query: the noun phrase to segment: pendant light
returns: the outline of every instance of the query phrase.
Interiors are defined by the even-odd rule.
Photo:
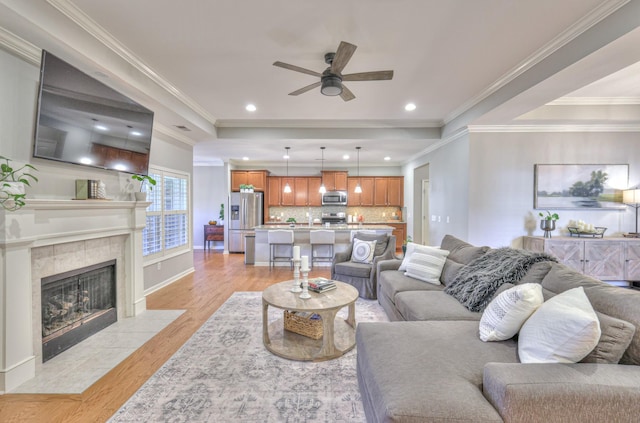
[[[286,158],[286,173],[288,179],[288,175],[289,155],[289,151],[290,147],[285,147],[286,152],[284,158]],[[284,187],[284,193],[290,193],[293,191],[292,190],[287,180],[287,181]]]
[[[359,167],[359,154],[361,147],[356,147],[357,153],[357,171],[358,181],[354,190],[355,193],[362,193],[362,189],[360,184]]]
[[[325,147],[320,147],[322,153],[321,164],[322,162],[321,179],[321,185],[319,189],[319,193],[323,194],[326,193],[326,190],[323,179],[324,177],[323,171],[324,159],[324,151]]]

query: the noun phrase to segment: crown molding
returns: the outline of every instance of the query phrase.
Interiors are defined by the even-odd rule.
[[[197,142],[188,137],[181,133],[173,129],[162,124],[156,122],[153,126],[154,132],[157,132],[188,145],[193,146],[197,144]]]
[[[35,66],[40,66],[41,60],[42,50],[34,45],[26,41],[12,33],[1,27],[0,28],[0,47]]]
[[[640,124],[559,124],[555,125],[470,125],[468,128],[470,133],[521,133],[525,132],[534,133],[563,132],[640,132]]]
[[[605,2],[593,10],[588,14],[561,33],[548,43],[521,62],[499,78],[494,83],[487,87],[477,95],[464,103],[444,118],[444,123],[447,124],[467,111],[539,63],[562,47],[570,42],[602,20],[629,2],[631,0],[610,0]]]
[[[441,120],[337,120],[315,120],[311,119],[297,120],[275,119],[256,119],[252,120],[238,119],[220,120],[216,121],[216,127],[223,128],[333,128],[372,128],[376,129],[385,128],[440,128],[443,123]]]
[[[425,155],[437,150],[454,141],[470,133],[468,127],[463,127],[454,132],[446,137],[432,144],[428,147],[413,155],[406,160],[402,162],[403,166],[407,165]]]
[[[176,87],[146,64],[137,56],[81,10],[69,0],[45,0],[52,6],[124,60],[147,77],[172,96],[185,105],[211,124],[215,125],[216,119],[208,113],[206,109],[201,106],[195,101],[183,93]]]
[[[600,106],[604,105],[606,106],[623,105],[640,105],[640,97],[562,97],[546,104],[550,106]]]

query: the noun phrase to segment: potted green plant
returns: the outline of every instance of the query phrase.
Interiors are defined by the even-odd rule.
[[[254,186],[251,184],[240,184],[240,192],[243,193],[253,193],[254,191]]]
[[[25,191],[25,186],[31,186],[31,182],[38,182],[37,177],[28,172],[31,170],[37,170],[34,166],[27,164],[17,168],[13,167],[10,159],[0,155],[0,185],[0,203],[3,209],[10,211],[14,211],[20,209],[26,204],[24,200],[26,196]]]
[[[290,227],[295,227],[295,225],[297,222],[295,218],[291,217],[289,217],[286,221],[286,223],[289,223]]]
[[[546,214],[542,212],[539,212],[538,215],[542,218],[540,222],[540,227],[544,232],[544,238],[551,238],[551,231],[555,230],[555,222],[559,219],[559,215],[556,213],[552,213],[548,210],[546,210]]]
[[[412,238],[413,237],[409,236],[403,241],[402,249],[403,255],[406,254],[407,244],[411,242],[412,242]]]
[[[148,175],[137,174],[133,174],[132,179],[140,182],[140,192],[134,192],[134,194],[136,201],[146,201],[147,197],[147,193],[143,189],[146,183],[149,191],[152,191],[154,186],[156,185],[156,180]]]
[[[222,203],[220,204],[219,217],[219,221],[222,222],[224,221],[224,203]]]

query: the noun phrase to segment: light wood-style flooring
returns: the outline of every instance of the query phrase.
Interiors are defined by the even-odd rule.
[[[233,254],[228,255],[198,250],[194,252],[194,273],[148,296],[147,309],[185,309],[185,313],[83,393],[78,395],[50,395],[10,394],[0,395],[0,422],[40,423],[47,422],[103,422],[109,419],[192,335],[235,291],[261,291],[271,284],[292,278],[292,271],[287,267],[276,268],[245,266],[243,255]],[[329,267],[317,267],[310,273],[312,277],[330,277]]]

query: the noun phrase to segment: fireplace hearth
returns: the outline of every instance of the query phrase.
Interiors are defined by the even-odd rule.
[[[117,321],[116,298],[116,259],[45,278],[41,281],[42,336],[43,349],[42,356],[44,362],[63,352],[97,332]]]

